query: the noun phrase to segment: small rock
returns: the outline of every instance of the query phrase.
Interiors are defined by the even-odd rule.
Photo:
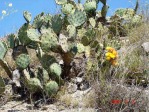
[[[15,83],[17,87],[21,87],[20,80],[20,76],[19,69],[18,71],[17,69],[13,71],[12,76],[13,74],[13,80],[12,78],[13,83]]]
[[[80,90],[82,90],[83,91],[88,89],[89,87],[89,83],[88,82],[84,82],[80,84]]]
[[[145,42],[141,45],[146,53],[149,53],[149,42]]]
[[[76,77],[76,83],[80,83],[84,81],[83,80],[81,77]]]
[[[78,85],[70,83],[68,87],[68,93],[72,94],[72,93],[76,92],[78,87],[76,86]]]

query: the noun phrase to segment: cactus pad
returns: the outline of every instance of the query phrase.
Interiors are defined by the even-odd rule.
[[[51,64],[49,69],[51,74],[55,75],[56,77],[60,77],[60,76],[62,72],[61,66],[57,63],[52,63],[54,64]]]
[[[56,94],[59,88],[58,84],[54,81],[50,81],[46,84],[45,89],[48,96],[51,96]]]
[[[41,28],[42,25],[44,20],[44,13],[42,11],[42,13],[36,16],[33,21],[33,27],[37,28],[37,29]]]
[[[18,37],[20,41],[23,45],[29,45],[27,44],[31,43],[31,41],[27,36],[27,31],[30,26],[30,25],[26,23],[19,29],[18,36]]]
[[[18,68],[23,69],[27,68],[27,67],[30,63],[30,59],[29,55],[25,54],[20,54],[16,59],[16,66],[17,64]]]
[[[67,0],[56,0],[54,1],[58,4],[62,4],[60,5],[65,4],[67,3]]]
[[[69,49],[67,41],[67,37],[65,35],[61,34],[60,33],[59,39],[59,43],[61,47],[64,52],[67,52]]]
[[[23,15],[25,19],[28,23],[30,22],[32,17],[31,18],[31,13],[27,11],[25,11],[24,10]]]
[[[7,43],[8,47],[13,49],[15,46],[15,35],[14,34],[10,34],[7,39]]]
[[[31,93],[35,93],[36,92],[42,88],[40,81],[38,78],[30,78],[27,83],[27,88]]]
[[[84,8],[86,12],[95,11],[97,7],[97,5],[96,1],[92,0],[94,1],[86,1],[85,5],[84,3]]]
[[[82,25],[86,20],[87,19],[86,14],[85,12],[76,10],[73,14],[68,15],[68,19],[67,17],[69,23],[74,26],[77,27]]]
[[[50,51],[48,50],[52,50],[57,49],[58,45],[57,35],[54,33],[52,29],[48,28],[48,29],[45,30],[47,31],[41,31],[44,32],[42,36],[41,37],[41,47],[43,51],[48,52]]]
[[[53,26],[51,26],[53,30],[56,34],[59,34],[62,28],[62,24],[63,24],[62,20],[61,15],[57,15],[53,16],[51,20],[51,25]]]
[[[94,28],[96,24],[96,22],[94,18],[89,18],[89,21],[92,27]]]
[[[27,30],[27,35],[30,40],[34,42],[38,42],[39,40],[40,35],[39,34],[36,29],[31,28]]]
[[[7,51],[7,49],[2,41],[0,41],[0,59],[3,59]]]
[[[48,71],[49,67],[52,63],[56,62],[56,59],[54,58],[55,57],[47,54],[46,54],[42,56],[40,60],[41,64],[43,67],[44,68]]]
[[[75,37],[76,35],[76,27],[72,25],[68,25],[67,27],[67,31],[69,35],[69,38]]]
[[[135,13],[133,9],[129,8],[127,9],[119,8],[121,9],[117,9],[115,12],[116,15],[120,16],[120,17],[125,19],[126,20],[131,19]]]
[[[85,52],[85,48],[83,44],[79,43],[77,45],[77,52],[80,53]]]
[[[73,12],[74,8],[74,6],[73,5],[68,3],[69,4],[64,4],[61,9],[63,14],[66,14],[67,15]]]

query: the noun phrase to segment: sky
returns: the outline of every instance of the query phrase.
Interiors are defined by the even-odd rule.
[[[6,35],[11,33],[15,33],[25,22],[24,18],[23,17],[23,11],[27,11],[26,10],[32,13],[32,18],[33,18],[38,14],[42,12],[53,14],[56,14],[60,12],[60,6],[59,8],[57,4],[56,6],[55,0],[0,0],[0,37],[2,37]],[[136,0],[107,0],[107,4],[110,6],[108,14],[108,16],[112,15],[116,9],[121,8],[133,8],[135,4]],[[102,6],[101,2],[98,7],[99,11],[100,10]]]

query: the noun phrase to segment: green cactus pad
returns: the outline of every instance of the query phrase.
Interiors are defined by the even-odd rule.
[[[0,95],[2,95],[4,93],[5,89],[5,83],[2,77],[0,75]]]
[[[8,47],[13,49],[15,46],[15,35],[14,34],[10,34],[7,39],[7,43]]]
[[[39,40],[40,35],[36,29],[31,28],[27,30],[27,35],[30,40],[34,42],[38,42]]]
[[[32,93],[34,93],[38,91],[42,88],[40,80],[37,78],[30,78],[27,82],[27,89]]]
[[[73,14],[68,15],[68,19],[67,17],[69,23],[74,26],[77,27],[82,25],[86,20],[87,19],[86,14],[85,12],[76,10]]]
[[[94,28],[96,24],[96,22],[94,18],[89,18],[89,21],[92,27]]]
[[[65,35],[61,34],[59,36],[59,43],[63,51],[66,52],[70,49],[69,48],[67,41],[67,37]]]
[[[56,62],[56,61],[55,57],[47,54],[44,54],[41,58],[40,60],[41,64],[43,67],[44,68],[48,71],[49,67],[52,63]]]
[[[56,75],[56,77],[60,77],[60,76],[62,72],[61,66],[57,63],[52,63],[54,64],[51,64],[49,69],[51,74]]]
[[[53,50],[57,49],[59,45],[58,46],[58,41],[57,36],[53,31],[53,30],[49,28],[44,31],[41,32],[44,32],[42,36],[41,37],[41,47],[43,51],[48,52],[51,50]]]
[[[31,13],[27,11],[25,11],[24,10],[23,15],[25,19],[28,23],[30,22],[32,17],[31,18]]]
[[[31,43],[31,41],[28,37],[27,35],[27,31],[30,26],[30,25],[26,23],[19,29],[18,36],[18,37],[22,45],[29,45],[27,44]]]
[[[95,30],[91,29],[88,29],[86,33],[85,32],[85,36],[82,37],[81,42],[84,46],[86,46],[90,44],[90,42],[94,40],[96,36],[96,34]]]
[[[77,43],[77,49],[78,53],[86,52],[85,51],[85,46],[83,44],[79,43]]]
[[[69,4],[64,4],[61,9],[63,14],[66,14],[67,15],[73,12],[73,10],[75,10],[73,5],[68,3]]]
[[[96,40],[94,40],[90,45],[91,48],[95,48],[98,47],[99,42]]]
[[[44,69],[42,71],[43,76],[42,74],[43,78],[43,81],[46,82],[50,79],[48,72]]]
[[[43,26],[44,17],[44,13],[42,11],[42,13],[36,16],[33,21],[33,27],[37,28],[37,29],[41,28],[42,24]]]
[[[97,7],[97,5],[96,1],[86,1],[86,3],[84,5],[84,9],[86,12],[95,11]]]
[[[141,22],[142,18],[140,15],[135,15],[132,19],[132,21],[130,21],[134,24],[137,24]]]
[[[23,69],[27,68],[27,67],[30,63],[30,59],[29,55],[25,54],[20,54],[16,59],[16,66],[17,64],[18,68]]]
[[[77,35],[79,38],[83,38],[81,37],[85,36],[86,31],[87,32],[85,28],[80,28],[82,29],[78,29],[77,31]]]
[[[62,28],[63,21],[62,20],[61,15],[56,15],[52,17],[51,22],[51,27],[56,34],[59,34]]]
[[[74,37],[76,37],[76,31],[77,33],[76,28],[76,27],[72,25],[68,25],[67,27],[67,31],[69,35],[68,40],[70,37],[70,39]]]
[[[101,16],[105,18],[107,14],[109,7],[108,5],[104,5],[102,8],[101,12]]]
[[[46,14],[42,16],[43,20],[41,22],[42,26],[41,24],[40,30],[42,27],[46,27],[46,28],[50,27],[51,23],[52,15],[48,13],[49,14]]]
[[[116,15],[120,16],[120,17],[125,19],[126,20],[131,19],[135,13],[135,11],[133,9],[129,8],[125,9],[127,8],[120,8],[121,9],[117,9],[115,12]]]
[[[62,5],[67,3],[67,0],[55,0],[56,3]]]
[[[50,96],[55,95],[59,89],[59,88],[58,84],[54,81],[50,81],[46,84],[45,88],[47,95]]]
[[[79,3],[80,4],[76,4],[76,9],[81,11],[85,10],[84,9],[83,5]]]
[[[2,61],[7,51],[7,49],[2,41],[0,41],[0,58]]]
[[[44,83],[48,82],[50,78],[49,79],[49,75],[47,71],[48,70],[43,69],[45,68],[39,67],[38,68],[36,74],[37,74],[36,77],[41,80],[42,83]]]

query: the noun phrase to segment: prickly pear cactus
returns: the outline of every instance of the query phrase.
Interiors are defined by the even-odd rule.
[[[125,9],[121,8],[119,10],[118,8],[115,12],[116,15],[121,16],[119,17],[126,19],[124,20],[129,20],[130,19],[134,16],[135,12],[133,9],[129,8]]]
[[[56,15],[52,17],[51,22],[51,27],[56,34],[59,34],[62,28],[63,21],[62,20],[61,15]]]
[[[47,30],[42,32],[46,32],[41,36],[41,47],[43,51],[48,52],[51,50],[53,50],[57,49],[58,45],[58,41],[57,36],[51,28],[47,28],[49,29],[45,29]]]
[[[15,46],[15,35],[14,34],[10,34],[7,39],[7,45],[8,47],[13,49]]]
[[[56,61],[55,57],[47,54],[45,54],[41,57],[40,61],[42,65],[42,67],[46,69],[48,72],[49,67],[52,63],[56,62]]]
[[[85,12],[76,10],[73,14],[68,15],[68,22],[72,25],[76,27],[80,26],[84,23],[86,22],[87,17]]]
[[[92,27],[94,28],[96,24],[96,22],[94,18],[89,18],[89,21]]]
[[[27,30],[27,35],[29,39],[33,42],[39,42],[39,39],[40,35],[37,31],[36,29],[31,28]]]
[[[62,5],[67,3],[67,0],[56,0],[54,1],[58,4],[61,4]]]
[[[67,41],[68,40],[66,36],[62,34],[60,34],[59,37],[59,43],[61,47],[63,52],[68,52],[69,48]]]
[[[0,59],[2,60],[4,57],[7,51],[7,49],[3,43],[4,42],[0,41]]]
[[[104,5],[102,8],[101,12],[101,16],[105,18],[107,14],[109,7],[108,5]]]
[[[79,43],[77,43],[77,52],[80,53],[85,52],[85,48],[83,44]]]
[[[27,32],[27,31],[30,26],[30,25],[26,23],[19,29],[18,36],[18,37],[22,45],[27,45],[31,43],[31,41],[29,37],[28,39]]]
[[[46,84],[45,89],[48,96],[51,96],[56,94],[59,88],[58,84],[54,81],[50,81]]]
[[[68,4],[64,4],[61,9],[62,11],[62,13],[67,15],[73,13],[75,10],[73,5],[69,3]]]
[[[30,22],[32,17],[31,18],[31,13],[27,11],[25,11],[24,10],[23,15],[28,24]]]
[[[40,90],[41,90],[42,87],[39,79],[37,78],[30,78],[27,82],[27,89],[32,93],[34,93]]]
[[[77,31],[76,32],[76,27],[72,25],[68,25],[67,27],[67,31],[69,36],[69,39],[76,37]]]
[[[56,77],[60,77],[60,76],[62,72],[61,66],[57,63],[54,63],[50,65],[49,69],[51,74],[56,75]]]
[[[16,59],[16,64],[18,68],[23,69],[27,68],[27,67],[30,63],[30,59],[29,55],[25,54],[20,54]]]
[[[95,31],[91,29],[88,29],[84,36],[81,38],[81,42],[84,46],[88,46],[89,45],[91,41],[95,39],[96,35]]]
[[[41,28],[42,24],[43,26],[44,17],[44,13],[42,11],[42,13],[36,16],[33,21],[33,27],[38,29]]]
[[[97,7],[97,4],[95,0],[91,0],[93,1],[86,1],[84,5],[84,9],[86,12],[95,11]]]

